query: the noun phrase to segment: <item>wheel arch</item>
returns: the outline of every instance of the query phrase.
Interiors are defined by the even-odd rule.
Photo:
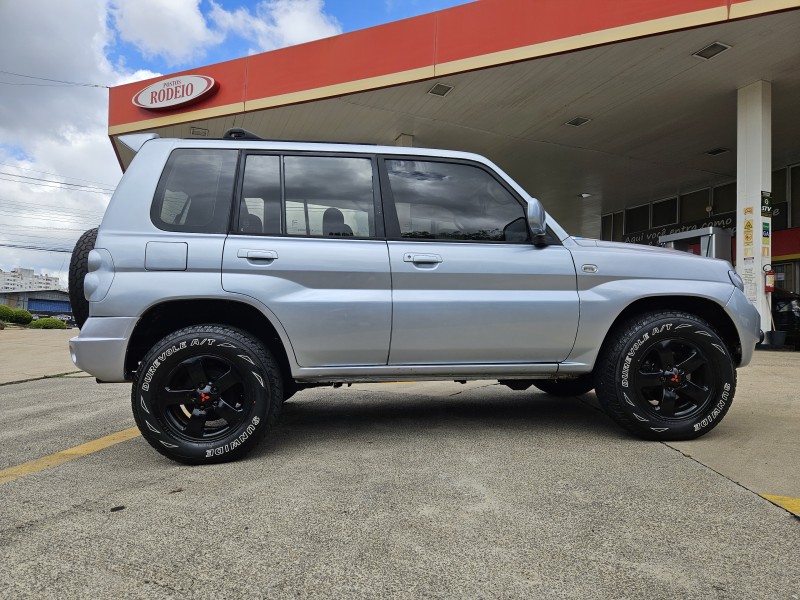
[[[128,344],[125,361],[125,374],[127,379],[136,370],[140,361],[156,342],[169,334],[185,327],[207,323],[234,327],[249,333],[261,341],[270,351],[278,362],[285,385],[292,385],[292,367],[289,356],[290,349],[286,348],[276,328],[264,313],[248,303],[235,300],[215,299],[185,299],[181,300],[168,300],[149,307],[137,322]]]
[[[737,366],[741,362],[742,356],[741,341],[735,325],[722,306],[711,299],[693,296],[653,296],[638,299],[627,306],[615,319],[606,333],[602,346],[604,347],[613,334],[622,324],[638,315],[661,310],[677,310],[692,314],[703,319],[709,323],[724,341]]]

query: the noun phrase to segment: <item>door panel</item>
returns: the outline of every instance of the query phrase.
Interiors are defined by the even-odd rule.
[[[278,318],[288,334],[298,365],[306,367],[349,365],[386,365],[391,325],[391,285],[386,241],[375,240],[299,238],[229,235],[225,244],[222,269],[222,283],[225,290],[251,296],[267,306]]]
[[[579,311],[575,268],[569,251],[560,244],[539,248],[526,244],[505,244],[389,241],[389,248],[393,285],[393,327],[389,364],[409,364],[541,362],[557,362],[566,359],[574,343],[577,330]]]

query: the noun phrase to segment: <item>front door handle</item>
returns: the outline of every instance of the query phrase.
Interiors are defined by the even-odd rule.
[[[266,250],[257,250],[239,249],[237,253],[237,257],[242,258],[246,258],[249,262],[270,264],[274,260],[278,259],[278,255],[276,251]]]
[[[403,262],[409,262],[417,264],[432,264],[444,262],[441,256],[433,254],[422,254],[406,253],[403,257]]]

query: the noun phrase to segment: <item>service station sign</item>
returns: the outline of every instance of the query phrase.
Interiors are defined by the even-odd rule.
[[[212,77],[191,74],[174,77],[151,84],[136,94],[132,99],[133,104],[144,109],[154,111],[171,110],[197,102],[214,94],[220,86]]]

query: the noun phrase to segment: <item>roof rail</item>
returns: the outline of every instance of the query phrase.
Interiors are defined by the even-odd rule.
[[[253,133],[241,128],[230,128],[222,136],[222,140],[233,140],[237,141],[241,140],[264,141],[282,143],[315,144],[360,145],[373,146],[378,145],[373,142],[347,142],[324,140],[300,140],[278,139],[268,139],[260,137]]]
[[[241,128],[230,128],[223,134],[222,139],[227,140],[253,140],[264,141],[264,139],[260,137],[253,133]]]

